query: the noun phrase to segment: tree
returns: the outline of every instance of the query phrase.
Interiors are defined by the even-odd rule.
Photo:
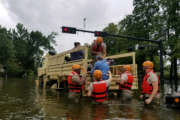
[[[171,60],[170,76],[170,80],[171,82],[173,78],[175,82],[175,89],[177,92],[178,79],[177,66],[177,62],[179,57],[180,51],[179,53],[180,36],[180,4],[179,0],[170,0],[172,1],[166,0],[160,0],[160,4],[162,8],[162,15],[165,19],[164,18],[164,23],[166,24],[165,28],[166,32],[167,40],[168,51],[171,58],[170,60]]]
[[[6,28],[2,28],[0,25],[0,64],[7,65],[7,62],[11,59],[13,58],[14,54],[13,48],[14,48],[12,40],[10,30],[9,32]]]
[[[42,34],[42,33],[38,31],[34,31],[28,32],[28,30],[21,24],[17,24],[16,29],[13,29],[13,42],[15,46],[15,55],[17,59],[23,68],[24,70],[24,74],[28,74],[29,71],[36,71],[37,68],[40,63],[41,60],[44,52],[44,50],[50,50],[54,49],[53,45],[55,45],[55,41],[54,39],[56,35],[56,33],[51,33],[50,35],[46,36]]]

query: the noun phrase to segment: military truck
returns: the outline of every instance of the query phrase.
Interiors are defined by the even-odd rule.
[[[89,56],[90,51],[90,47],[86,46],[81,46],[78,48],[74,48],[70,50],[54,55],[52,55],[48,54],[44,56],[44,59],[42,67],[39,67],[38,70],[38,76],[37,85],[45,89],[46,88],[54,88],[58,90],[59,89],[67,89],[68,87],[67,81],[67,77],[70,73],[72,70],[72,66],[73,64],[77,64],[81,65],[82,73],[88,74],[88,66],[90,66],[92,62],[92,61]],[[133,63],[129,64],[132,68],[132,72],[134,77],[134,81],[132,87],[132,89],[138,89],[138,84],[137,69],[137,65],[135,62],[135,52],[131,52],[129,53],[119,54],[105,57],[114,60],[124,58],[130,58],[132,62]],[[119,72],[124,64],[116,64],[110,66],[110,71],[111,69],[113,79],[110,87],[110,91],[115,91],[119,89],[119,87],[116,83],[119,77],[120,77]],[[71,61],[67,59],[67,56],[74,52],[80,51],[80,50],[84,52],[84,58],[82,59]],[[89,74],[86,80],[85,85],[83,92],[85,96],[86,95],[88,86],[90,83],[90,76]]]

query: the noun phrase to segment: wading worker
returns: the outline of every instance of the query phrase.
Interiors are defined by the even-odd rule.
[[[103,55],[103,58],[106,57],[106,45],[103,41],[103,38],[101,37],[97,37],[96,41],[95,39],[91,47],[91,51],[93,59],[94,60],[96,60],[96,57],[99,55]]]
[[[121,75],[120,80],[118,82],[120,91],[122,96],[124,100],[130,99],[132,97],[132,93],[131,89],[134,78],[131,72],[131,66],[130,65],[127,65],[123,66],[122,72],[123,72]]]
[[[78,98],[80,97],[82,93],[83,85],[84,84],[86,79],[86,75],[85,74],[81,76],[83,77],[80,76],[81,70],[81,69],[80,65],[76,64],[72,66],[72,71],[68,77],[68,84],[69,94],[69,98]]]
[[[154,65],[153,62],[149,61],[145,61],[143,64],[143,69],[145,72],[145,74],[142,85],[142,96],[141,94],[140,98],[143,98],[145,103],[145,104],[149,104],[152,103],[153,100],[153,103],[158,103],[159,105],[160,91],[160,81],[158,76],[154,73],[153,69]]]
[[[108,72],[109,76],[109,79],[104,81],[102,79],[102,72],[99,70],[95,70],[93,74],[93,76],[96,81],[91,83],[89,87],[88,96],[92,96],[92,98],[96,101],[94,102],[102,103],[106,101],[107,99],[107,88],[109,87],[112,80],[112,76],[110,71]]]

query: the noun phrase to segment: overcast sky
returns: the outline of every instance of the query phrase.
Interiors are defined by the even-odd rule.
[[[133,7],[133,0],[0,0],[0,25],[10,28],[14,27],[19,22],[25,25],[28,29],[33,30],[39,30],[45,34],[48,34],[54,31],[59,34],[56,39],[57,43],[56,49],[58,52],[66,50],[72,48],[75,41],[80,41],[82,44],[87,43],[91,43],[95,39],[93,34],[81,33],[75,34],[77,35],[65,34],[61,33],[60,26],[71,26],[79,28],[83,28],[83,18],[86,18],[86,30],[101,30],[105,27],[110,23],[113,22],[117,23],[127,15],[132,13]]]

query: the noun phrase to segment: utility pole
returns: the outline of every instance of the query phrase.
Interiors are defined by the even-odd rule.
[[[83,18],[83,28],[86,29],[86,18]]]

